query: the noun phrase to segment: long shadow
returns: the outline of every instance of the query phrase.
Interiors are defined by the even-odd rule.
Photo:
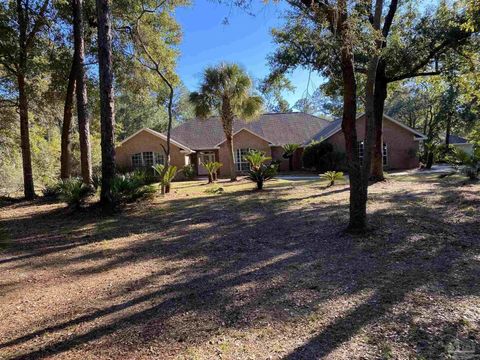
[[[146,238],[125,248],[116,249],[104,263],[72,270],[74,276],[88,276],[154,258],[164,262],[205,259],[202,264],[183,269],[176,280],[154,291],[148,291],[148,286],[167,273],[178,269],[166,269],[132,282],[142,294],[122,289],[112,295],[120,300],[116,303],[63,322],[45,326],[1,343],[0,348],[19,346],[47,334],[53,335],[79,324],[88,325],[83,332],[66,338],[51,336],[48,342],[18,353],[14,359],[39,358],[62,353],[78,346],[136,326],[147,328],[151,337],[165,336],[159,327],[173,317],[193,311],[199,316],[208,315],[212,323],[219,326],[240,328],[246,331],[255,324],[254,312],[271,318],[272,322],[284,307],[296,310],[285,319],[302,319],[325,301],[370,290],[373,294],[369,299],[322,329],[306,343],[286,355],[286,359],[319,358],[327,355],[349,340],[365,326],[377,321],[413,291],[428,284],[441,283],[445,291],[456,296],[478,294],[480,290],[475,282],[477,269],[459,271],[463,260],[478,252],[478,243],[470,241],[478,229],[478,223],[473,220],[454,225],[445,216],[452,203],[443,204],[452,188],[440,193],[433,209],[413,198],[407,202],[399,194],[385,195],[384,200],[392,205],[391,211],[380,210],[369,215],[378,229],[375,239],[368,240],[341,233],[343,222],[332,220],[346,217],[347,204],[324,204],[314,210],[306,207],[289,211],[292,199],[281,199],[282,189],[275,198],[262,194],[247,192],[192,199],[174,199],[158,213],[146,208],[127,215],[133,227],[120,219],[112,220],[108,228],[93,237],[94,241],[126,233],[144,234]],[[103,257],[101,251],[91,251],[86,254],[50,264],[39,259],[36,264],[28,264],[29,268],[48,266],[65,268]],[[301,287],[314,292],[312,303],[299,309],[289,297]],[[404,227],[414,213],[428,222],[421,227]],[[233,290],[253,282],[260,284],[254,291],[240,294]],[[454,237],[446,241],[436,236],[441,228]],[[425,234],[424,242],[411,241],[420,228]],[[202,342],[208,334],[192,332],[193,341]],[[190,231],[181,220],[186,219],[193,225],[202,225]],[[86,219],[78,225],[78,229],[93,220]],[[465,249],[462,244],[470,238],[469,248]],[[112,320],[100,321],[110,315],[115,315]],[[395,231],[401,231],[403,236],[395,236]],[[253,220],[244,221],[249,215]]]

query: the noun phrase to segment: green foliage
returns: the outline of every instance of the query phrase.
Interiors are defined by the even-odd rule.
[[[59,182],[59,190],[58,194],[60,200],[67,203],[68,205],[78,209],[82,205],[84,201],[88,196],[92,194],[92,189],[85,185],[80,178],[70,178]]]
[[[51,198],[53,198],[57,197],[60,193],[60,185],[57,181],[57,183],[53,183],[45,185],[42,189],[42,193],[44,197]]]
[[[279,74],[275,73],[270,75],[260,82],[258,89],[263,96],[265,100],[265,105],[268,111],[273,112],[290,112],[290,106],[283,96],[283,92],[287,91],[292,92],[296,89],[291,82],[284,74]]]
[[[333,186],[335,183],[335,181],[342,180],[344,179],[344,175],[343,172],[332,171],[328,171],[320,175],[321,178],[327,180],[329,183],[328,187],[329,186]]]
[[[317,171],[326,171],[339,170],[344,168],[346,159],[345,154],[341,152],[335,151],[333,145],[329,143],[325,142],[318,142],[314,141],[305,147],[302,157],[303,165],[304,167],[309,169],[313,168]]]
[[[273,178],[277,174],[278,170],[278,164],[276,163],[264,164],[272,158],[265,156],[263,152],[258,151],[252,150],[245,156],[245,160],[247,160],[250,165],[247,178],[257,184],[257,189],[262,191],[264,182],[269,180]]]
[[[195,168],[193,164],[186,164],[182,169],[182,171],[184,175],[186,180],[193,180],[195,177]]]
[[[461,173],[462,173],[468,177],[472,180],[477,180],[480,172],[480,157],[475,154],[469,154],[462,150],[454,147],[452,154],[446,158],[448,161],[458,167]]]
[[[223,164],[219,162],[207,162],[201,164],[204,166],[208,173],[209,179],[209,184],[217,179],[217,173],[221,166],[222,168]]]
[[[216,66],[206,68],[204,72],[203,79],[199,92],[194,92],[190,94],[190,99],[195,108],[195,114],[200,117],[205,118],[214,113],[220,114],[222,121],[226,121],[228,116],[237,116],[247,120],[257,117],[262,109],[263,101],[261,97],[252,94],[252,81],[243,69],[238,64],[230,64],[222,63]]]
[[[223,194],[224,192],[224,188],[220,186],[212,186],[204,190],[205,193],[212,194]]]
[[[177,173],[177,168],[178,167],[170,165],[165,171],[165,165],[159,164],[156,165],[152,167],[157,173],[160,177],[160,183],[164,186],[169,187],[171,183],[175,177]]]
[[[293,156],[295,152],[300,146],[299,144],[286,144],[282,146],[284,152],[283,157],[285,158],[289,158]]]
[[[135,201],[135,200],[153,195],[157,189],[152,185],[148,185],[145,181],[145,176],[143,172],[133,172],[122,175],[118,175],[113,179],[111,187],[114,200],[115,203],[119,204],[119,203]]]

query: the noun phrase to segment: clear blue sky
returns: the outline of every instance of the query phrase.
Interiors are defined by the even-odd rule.
[[[176,15],[177,21],[181,24],[184,35],[183,41],[180,47],[181,55],[177,69],[180,76],[185,85],[191,90],[196,90],[201,79],[202,71],[206,66],[216,64],[222,61],[235,62],[241,64],[253,78],[262,78],[268,74],[269,69],[266,56],[274,50],[270,29],[283,24],[282,13],[285,6],[281,3],[270,3],[257,6],[254,17],[237,8],[224,5],[205,0],[195,0],[191,7],[178,9]],[[301,97],[307,88],[308,70],[297,70],[290,77],[297,90],[293,93],[285,93],[286,98],[292,106]],[[313,91],[314,87],[320,84],[320,78],[313,75],[310,84],[310,95]],[[227,16],[229,24],[224,26],[223,21]]]

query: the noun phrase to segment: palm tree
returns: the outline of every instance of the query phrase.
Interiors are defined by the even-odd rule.
[[[218,113],[220,117],[225,135],[229,151],[231,180],[236,181],[236,172],[234,160],[233,137],[233,122],[235,117],[240,117],[246,120],[250,120],[258,116],[262,108],[263,102],[261,97],[252,94],[252,81],[242,68],[236,64],[230,64],[222,63],[216,66],[206,68],[199,92],[194,92],[190,94],[190,101],[194,104],[196,116],[202,118],[206,118],[214,113]]]

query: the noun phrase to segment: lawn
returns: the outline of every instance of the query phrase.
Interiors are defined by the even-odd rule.
[[[264,192],[255,192],[250,182],[220,183],[221,190],[204,192],[212,187],[200,182],[175,183],[171,195],[137,203],[112,216],[103,216],[94,208],[77,213],[66,211],[64,205],[40,200],[28,203],[2,204],[0,208],[0,358],[5,359],[313,359],[439,359],[463,355],[459,351],[480,350],[480,220],[480,184],[469,183],[457,177],[440,179],[437,175],[424,176],[394,177],[371,187],[368,211],[373,230],[364,238],[343,233],[348,217],[348,187],[343,183],[327,189],[321,181],[274,181],[267,183]]]

